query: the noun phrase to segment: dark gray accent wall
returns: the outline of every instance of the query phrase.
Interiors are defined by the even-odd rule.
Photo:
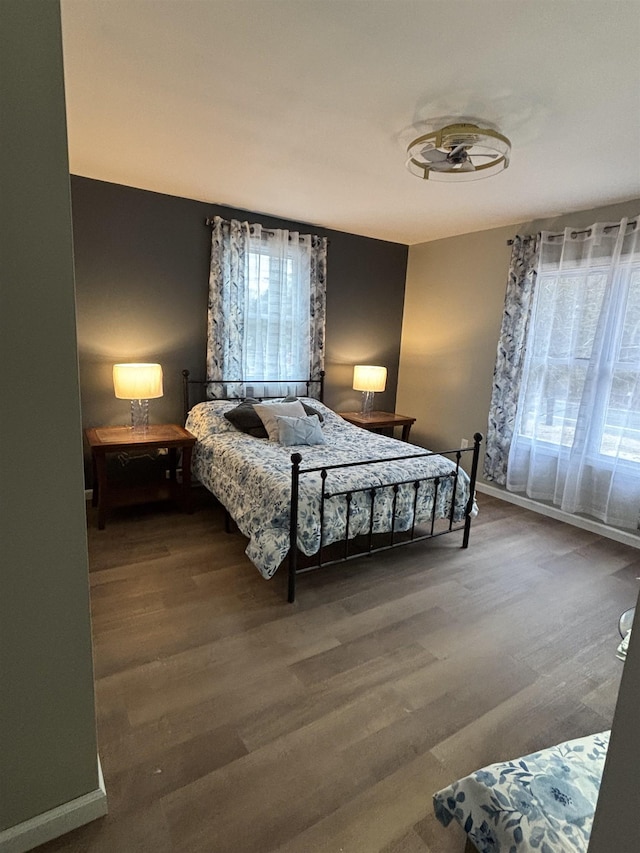
[[[382,364],[388,368],[387,391],[375,397],[377,408],[393,410],[395,404],[408,246],[338,232],[306,223],[293,222],[258,213],[169,196],[72,175],[72,201],[74,232],[78,333],[83,421],[85,427],[128,422],[128,402],[114,398],[111,374],[112,364],[121,361],[159,361],[164,369],[165,397],[150,401],[150,419],[155,422],[181,422],[181,370],[188,367],[195,378],[204,378],[210,235],[204,219],[216,215],[324,235],[329,239],[327,280],[326,383],[325,402],[337,410],[359,408],[361,395],[350,388],[354,363]]]

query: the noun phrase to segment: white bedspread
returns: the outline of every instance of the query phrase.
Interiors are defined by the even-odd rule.
[[[185,427],[198,438],[193,457],[193,473],[224,505],[249,541],[246,553],[265,578],[271,578],[289,550],[291,455],[296,451],[302,455],[301,470],[322,466],[424,453],[425,449],[366,431],[350,424],[316,400],[302,398],[322,413],[324,420],[322,428],[327,444],[314,446],[284,447],[267,439],[258,439],[239,432],[222,415],[237,404],[231,401],[214,401],[197,405],[190,412]],[[327,493],[387,484],[419,477],[443,475],[455,470],[455,464],[445,457],[433,455],[416,459],[406,459],[329,471],[326,482]],[[320,472],[301,476],[297,546],[306,555],[316,554],[320,545]],[[322,536],[322,545],[344,538],[347,512],[345,497],[336,497],[326,502]],[[370,492],[356,492],[349,506],[349,538],[369,531],[371,508]],[[412,524],[415,488],[412,483],[400,487],[396,501],[395,531],[409,530]],[[374,533],[388,532],[391,528],[393,489],[378,490],[374,503]],[[417,523],[430,521],[433,503],[434,485],[429,482],[419,485],[416,516]],[[440,481],[437,492],[436,518],[448,518],[454,481],[448,477]],[[468,495],[468,478],[461,467],[455,496],[454,523],[463,521]]]

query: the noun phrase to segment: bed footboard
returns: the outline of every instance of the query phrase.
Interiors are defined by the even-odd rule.
[[[482,434],[475,433],[473,447],[456,449],[437,453],[426,452],[384,459],[307,469],[301,469],[302,456],[297,452],[291,455],[291,495],[288,566],[288,602],[295,601],[297,575],[322,566],[355,558],[396,547],[463,530],[462,548],[468,548],[473,513],[476,482]],[[427,476],[420,476],[384,484],[341,491],[326,492],[327,471],[359,466],[436,456],[445,456],[455,463],[453,471]],[[303,568],[299,568],[298,529],[300,482],[302,476],[319,472],[322,484],[320,497],[320,543],[314,564]],[[340,540],[341,554],[324,560],[323,529],[325,501],[343,497],[346,505],[344,539]],[[355,495],[368,493],[370,504],[368,530],[364,534],[367,543],[355,551],[349,547],[353,540],[349,528],[351,503]],[[469,492],[464,511],[464,524],[455,521],[456,496],[461,475],[461,458],[468,453],[472,454],[468,488]],[[389,533],[382,534],[375,531],[374,508],[377,494],[383,490],[393,493]],[[399,491],[403,487],[413,490],[411,524],[399,531],[396,527]],[[446,487],[451,491],[450,508],[443,529],[436,529],[436,511],[440,490]],[[428,483],[433,502],[430,519],[417,520],[418,491]],[[379,536],[385,537],[386,541],[379,543]]]

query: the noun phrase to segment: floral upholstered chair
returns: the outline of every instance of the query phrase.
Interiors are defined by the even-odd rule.
[[[514,760],[494,764],[473,773],[435,794],[433,798],[436,817],[445,827],[455,820],[467,834],[469,851],[477,850],[481,853],[586,853],[609,740],[609,731],[563,743]]]

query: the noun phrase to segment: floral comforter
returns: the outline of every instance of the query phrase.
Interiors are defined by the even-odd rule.
[[[515,760],[498,763],[477,771],[435,794],[433,799],[436,816],[445,827],[456,819],[480,853],[586,853],[609,740],[609,730],[601,733],[563,743]]]
[[[197,437],[193,458],[193,473],[223,504],[249,542],[246,553],[265,578],[271,578],[289,550],[291,454],[298,451],[302,456],[301,470],[356,461],[375,460],[426,452],[423,448],[371,433],[350,424],[316,400],[302,398],[323,415],[322,430],[327,443],[321,445],[284,447],[275,442],[242,434],[224,418],[224,413],[236,405],[234,401],[212,401],[196,405],[189,414],[185,427]],[[326,502],[322,526],[319,513],[321,486],[320,472],[300,476],[298,547],[305,555],[314,555],[322,545],[344,539],[347,520],[347,505],[344,497],[334,497]],[[456,469],[451,459],[435,455],[411,460],[405,459],[328,471],[325,489],[330,494],[347,489],[368,488],[420,477],[445,475]],[[370,492],[356,492],[349,505],[349,538],[368,532],[371,512]],[[374,501],[374,533],[389,532],[391,524],[394,492],[389,488],[378,491]],[[396,501],[395,531],[409,530],[413,521],[414,485],[401,485]],[[431,519],[434,490],[433,481],[419,485],[416,513],[416,523]],[[455,493],[454,523],[462,522],[469,494],[467,476],[461,468]],[[453,478],[440,480],[437,492],[436,518],[447,518],[453,492]]]

